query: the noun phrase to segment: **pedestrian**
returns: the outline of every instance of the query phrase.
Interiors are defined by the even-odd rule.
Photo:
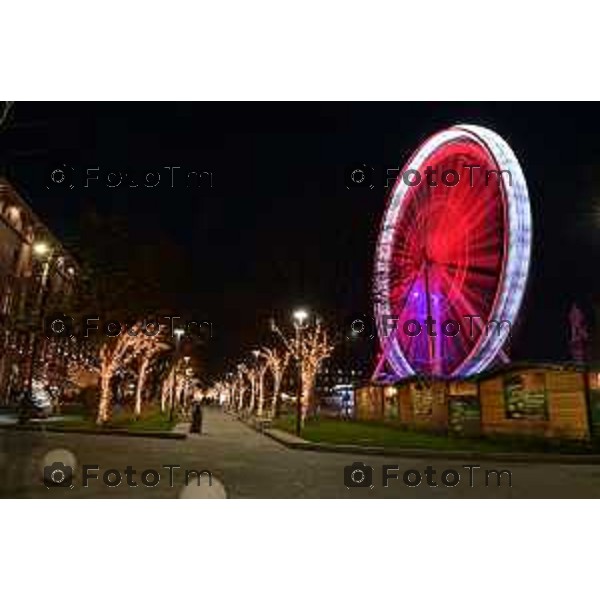
[[[197,401],[194,405],[192,413],[192,421],[190,429],[190,433],[195,433],[202,434],[202,423],[203,417],[201,404]]]

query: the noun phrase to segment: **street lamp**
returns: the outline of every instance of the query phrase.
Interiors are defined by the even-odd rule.
[[[302,327],[304,323],[308,318],[309,315],[307,311],[303,309],[298,309],[294,311],[293,316],[295,324],[297,324],[301,327]]]
[[[302,364],[303,360],[302,341],[302,333],[305,327],[305,323],[309,316],[308,312],[303,309],[296,309],[293,314],[293,319],[295,330],[295,334],[296,356],[298,364],[298,390],[296,412],[296,435],[300,437],[302,426],[302,409],[301,405],[302,387]]]
[[[53,256],[52,249],[49,244],[43,241],[40,241],[33,244],[32,251],[34,256],[43,260],[43,266],[39,294],[38,317],[38,322],[33,330],[30,361],[27,385],[27,399],[23,398],[22,402],[28,401],[32,403],[33,397],[33,380],[37,359],[39,340],[38,329],[42,328],[44,321],[47,301],[49,293],[49,278],[50,272],[53,262]],[[19,420],[22,424],[29,420],[29,412],[25,406],[21,406],[21,412]]]
[[[33,250],[34,254],[40,257],[42,257],[48,254],[50,250],[50,248],[46,242],[41,241],[36,243],[33,246]]]
[[[180,328],[176,328],[173,332],[175,336],[175,342],[174,357],[172,373],[173,373],[172,379],[171,402],[170,410],[169,421],[172,422],[174,418],[174,413],[176,390],[176,375],[179,353],[180,341],[181,337],[185,334],[185,330]]]

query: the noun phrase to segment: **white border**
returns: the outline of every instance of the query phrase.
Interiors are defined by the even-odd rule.
[[[481,599],[482,594],[491,600],[531,596],[547,599],[589,596],[596,583],[598,526],[596,522],[597,501],[569,501],[486,500],[429,501],[406,499],[399,500],[309,501],[248,501],[204,502],[92,500],[88,501],[3,501],[5,513],[0,548],[3,598],[42,598],[50,600],[125,598],[245,598],[305,600],[309,597],[357,600],[394,595],[409,598]]]
[[[21,0],[3,3],[0,16],[3,25],[0,46],[4,97],[19,100],[224,100],[402,100],[531,100],[600,99],[600,83],[597,77],[596,6],[581,0],[545,3],[542,12],[538,2],[506,0],[501,5],[462,0],[458,3],[430,0],[425,7],[384,0],[370,2],[306,0],[302,3],[268,0],[191,3],[187,0],[132,2],[106,0],[102,3],[67,0],[52,2]],[[157,118],[177,118],[173,108],[157,107]]]

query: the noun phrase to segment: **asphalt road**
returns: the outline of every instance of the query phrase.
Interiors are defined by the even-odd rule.
[[[464,468],[465,462],[440,458],[408,458],[341,454],[289,449],[215,409],[205,411],[203,435],[177,440],[0,430],[0,497],[154,498],[201,497],[260,498],[600,498],[600,465],[517,464],[477,463],[479,468]],[[72,487],[45,487],[43,480],[44,466],[57,460],[74,465]],[[346,487],[344,480],[345,467],[360,461],[373,468],[372,481],[368,481],[369,469],[364,470],[366,487]],[[403,483],[404,472],[418,470],[422,481],[417,487]],[[383,465],[395,465],[388,472],[399,477],[383,485]],[[83,465],[97,465],[87,470],[98,479],[89,479],[87,487],[83,485]],[[211,487],[207,472],[199,478],[192,472],[185,486],[185,470],[210,471]],[[106,485],[102,478],[110,468],[120,472],[107,474],[109,484],[121,480],[119,485]],[[493,471],[510,470],[510,486],[508,474],[503,474],[498,485],[498,477]],[[412,472],[408,479],[412,483],[418,475]],[[442,483],[443,472],[448,470],[445,476],[448,486]],[[359,469],[354,475],[357,481],[362,475]]]

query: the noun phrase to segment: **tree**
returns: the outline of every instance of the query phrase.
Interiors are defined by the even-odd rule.
[[[258,405],[257,406],[257,416],[261,417],[263,413],[264,399],[264,379],[266,372],[268,369],[268,363],[266,359],[262,353],[259,353],[258,357],[263,359],[263,361],[259,362],[255,368],[257,384]]]
[[[273,322],[273,328],[283,342],[286,348],[299,365],[301,383],[300,406],[300,427],[304,425],[309,406],[313,398],[316,377],[322,361],[330,356],[335,346],[329,343],[326,330],[322,326],[318,319],[315,324],[303,326],[297,323],[294,338],[287,337]]]
[[[137,419],[141,414],[141,407],[142,403],[144,386],[145,386],[148,369],[151,363],[157,356],[161,352],[170,347],[162,341],[158,341],[157,343],[149,344],[142,355],[139,361],[137,384],[136,385],[136,398],[134,410],[134,414]]]
[[[266,367],[271,371],[273,382],[273,392],[271,404],[271,412],[273,417],[278,416],[280,391],[283,378],[291,356],[290,352],[286,350],[280,350],[276,348],[268,348],[266,347],[262,349],[261,353],[265,360]]]
[[[172,399],[173,379],[175,376],[175,365],[172,365],[167,374],[164,378],[161,387],[161,413],[164,413],[167,407],[167,405]]]
[[[248,373],[248,369],[245,364],[241,363],[238,367],[237,382],[238,398],[237,407],[237,411],[240,413],[243,407],[244,396],[247,389],[245,382],[246,377]]]
[[[161,388],[161,412],[164,412],[167,405],[168,404],[170,410],[174,411],[176,399],[180,397],[182,391],[185,385],[185,374],[182,368],[185,362],[183,358],[179,358],[178,360],[172,362],[166,376],[164,377]]]
[[[112,399],[111,384],[113,378],[118,368],[127,366],[133,359],[140,357],[143,363],[144,356],[151,356],[156,352],[156,348],[162,346],[158,331],[155,335],[149,335],[142,330],[144,323],[139,322],[125,331],[120,332],[117,336],[108,338],[100,347],[100,399],[98,409],[97,424],[106,424],[110,419],[110,411]]]
[[[101,425],[107,423],[110,419],[110,408],[112,399],[111,382],[118,367],[125,364],[127,359],[132,357],[131,348],[133,338],[125,335],[120,335],[115,338],[111,338],[104,343],[100,348],[100,398],[97,417],[97,424]]]
[[[136,386],[136,397],[134,409],[134,414],[136,418],[140,416],[141,412],[142,399],[143,389],[146,377],[147,369],[150,364],[151,360],[151,355],[147,354],[143,354],[139,362],[139,366],[138,375]]]
[[[250,400],[248,408],[248,412],[251,414],[254,410],[256,402],[257,384],[257,369],[249,367],[245,373],[250,386]]]
[[[227,394],[226,405],[228,410],[235,410],[236,406],[235,401],[236,403],[237,383],[237,378],[232,374],[228,374],[225,384],[227,390]]]

